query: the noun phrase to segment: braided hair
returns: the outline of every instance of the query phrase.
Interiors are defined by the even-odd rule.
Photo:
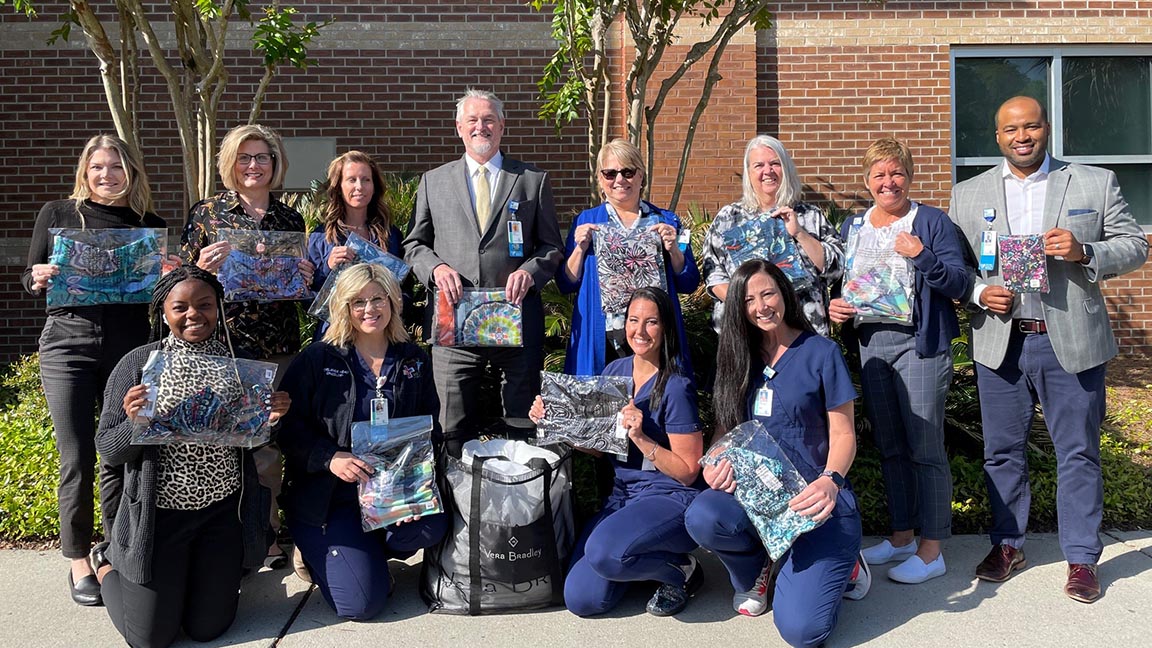
[[[149,318],[151,325],[150,341],[154,342],[163,338],[168,328],[164,321],[163,314],[165,300],[175,286],[187,280],[199,280],[210,286],[214,291],[217,303],[218,323],[214,335],[221,337],[221,329],[225,326],[224,299],[224,290],[220,282],[215,275],[194,265],[181,265],[161,277],[157,282],[154,288],[151,302],[149,306]]]

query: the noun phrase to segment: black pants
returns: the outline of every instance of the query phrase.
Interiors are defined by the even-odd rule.
[[[133,648],[160,648],[172,645],[182,627],[188,637],[197,641],[209,641],[222,635],[234,622],[239,596],[243,552],[241,530],[237,509],[239,497],[238,492],[197,512],[157,509],[151,567],[151,581],[143,584],[133,583],[113,569],[104,578],[101,591],[106,608],[115,627]]]
[[[58,494],[62,552],[68,559],[88,556],[94,528],[94,507],[92,495],[96,461],[95,438],[97,413],[109,375],[121,358],[129,351],[145,343],[148,335],[147,318],[125,322],[121,317],[105,326],[103,318],[88,319],[72,314],[48,317],[39,342],[41,377],[53,424],[60,463]],[[100,493],[105,529],[109,529],[122,493],[123,469],[100,465]]]

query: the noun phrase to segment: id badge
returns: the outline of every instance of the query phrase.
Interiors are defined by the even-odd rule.
[[[686,227],[679,232],[678,239],[678,245],[679,249],[682,253],[687,251],[691,242],[691,229]]]
[[[385,398],[373,398],[370,402],[370,423],[374,426],[386,425],[389,423],[388,400]]]
[[[628,439],[627,428],[623,425],[623,414],[618,412],[616,416],[616,427],[614,433],[617,439]],[[628,452],[624,453],[617,453],[613,455],[621,461],[625,463],[628,459]]]
[[[509,256],[518,258],[524,256],[524,239],[522,227],[522,223],[517,220],[511,220],[507,222],[508,236]]]
[[[147,404],[138,412],[137,419],[151,419],[153,416],[158,394],[158,387],[155,385],[148,385],[147,393],[146,394]]]
[[[772,413],[773,395],[773,391],[767,387],[762,387],[757,391],[754,408],[754,412],[755,416],[766,417],[771,417]]]
[[[992,230],[985,230],[981,232],[980,246],[979,265],[980,270],[990,271],[995,268],[997,253],[997,232]]]

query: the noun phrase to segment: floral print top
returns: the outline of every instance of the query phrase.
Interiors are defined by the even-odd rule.
[[[188,221],[183,231],[181,255],[186,263],[196,263],[202,248],[216,241],[218,228],[258,230],[304,232],[305,226],[304,219],[299,212],[273,197],[265,216],[258,221],[245,212],[235,191],[227,191],[201,201],[191,208]],[[224,307],[228,327],[236,350],[254,359],[266,359],[275,355],[296,354],[300,349],[299,328],[296,303],[292,301],[265,302],[245,301],[228,303]]]
[[[818,333],[827,337],[830,330],[827,312],[828,308],[828,287],[842,276],[844,269],[844,248],[836,230],[820,208],[805,202],[797,202],[792,207],[797,216],[800,226],[820,241],[824,251],[825,262],[823,272],[818,271],[801,245],[796,246],[802,264],[813,280],[797,288],[797,295],[807,319]],[[722,207],[710,225],[704,242],[702,272],[708,287],[730,283],[731,274],[736,270],[725,247],[723,234],[730,229],[758,216],[758,212],[746,208],[739,202]],[[715,300],[713,312],[713,327],[718,333],[724,306],[723,302]]]

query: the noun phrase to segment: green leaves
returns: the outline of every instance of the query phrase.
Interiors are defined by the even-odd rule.
[[[305,69],[316,61],[307,57],[307,47],[318,34],[320,29],[332,23],[332,18],[321,23],[309,22],[299,27],[293,22],[293,18],[298,12],[293,8],[266,7],[264,11],[265,15],[258,23],[253,36],[254,48],[263,53],[265,66],[275,66],[286,62],[299,69]],[[211,0],[198,0],[198,3],[210,3]]]

